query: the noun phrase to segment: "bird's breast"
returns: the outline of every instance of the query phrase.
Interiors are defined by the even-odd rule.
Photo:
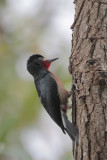
[[[54,75],[52,73],[52,76],[55,80],[57,84],[59,97],[60,99],[61,104],[66,105],[68,101],[68,92],[64,87],[63,83]]]

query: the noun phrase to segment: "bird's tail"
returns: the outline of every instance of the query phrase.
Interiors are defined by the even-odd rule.
[[[75,139],[79,145],[79,133],[78,128],[71,123],[68,119],[66,114],[63,114],[64,121],[65,125],[65,129],[68,134],[73,141],[74,143]]]

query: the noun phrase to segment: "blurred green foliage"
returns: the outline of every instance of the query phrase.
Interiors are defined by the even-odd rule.
[[[40,104],[38,99],[36,90],[34,90],[34,85],[32,82],[23,80],[18,76],[15,69],[16,61],[18,57],[18,56],[14,54],[13,55],[11,50],[9,53],[8,47],[9,49],[9,44],[4,42],[5,44],[5,48],[4,50],[4,45],[0,47],[1,50],[0,55],[0,143],[0,152],[3,160],[3,155],[5,156],[9,149],[12,150],[11,147],[15,150],[15,148],[19,150],[24,154],[25,153],[24,149],[19,141],[18,142],[20,132],[22,128],[26,125],[30,125],[38,116],[40,110]],[[11,139],[13,141],[9,141],[11,137],[15,137]],[[18,144],[14,146],[13,144]]]
[[[1,18],[0,27],[0,160],[16,160],[16,156],[18,160],[31,160],[32,158],[25,150],[23,146],[20,138],[20,134],[22,130],[25,126],[30,126],[35,122],[39,115],[41,107],[34,85],[32,81],[21,78],[17,71],[16,66],[17,62],[22,55],[26,55],[30,52],[34,51],[43,52],[41,48],[42,44],[42,40],[46,37],[50,29],[52,18],[54,15],[57,7],[53,2],[53,6],[49,7],[49,3],[44,9],[45,0],[42,0],[38,10],[31,15],[25,16],[14,14],[14,7],[12,12],[11,4],[12,2],[8,0],[0,0],[0,20]],[[71,83],[70,76],[66,75],[64,78],[60,76],[62,76],[65,68],[61,66],[55,71],[57,75],[62,78],[64,84],[67,85]],[[67,160],[71,158],[65,158]],[[62,46],[63,44],[61,40]],[[62,52],[63,48],[60,52]],[[68,153],[66,156],[67,157]]]

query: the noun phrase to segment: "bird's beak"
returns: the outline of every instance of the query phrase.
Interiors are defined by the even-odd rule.
[[[53,59],[47,60],[48,62],[52,62],[60,58],[55,58]]]

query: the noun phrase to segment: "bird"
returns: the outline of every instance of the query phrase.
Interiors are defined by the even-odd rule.
[[[49,115],[52,119],[61,129],[64,134],[68,133],[68,134],[73,142],[76,140],[77,143],[79,143],[79,132],[77,127],[72,123],[68,120],[67,114],[67,110],[69,107],[68,99],[71,95],[71,92],[69,92],[65,89],[63,83],[49,70],[49,66],[50,68],[52,62],[56,61],[58,58],[49,59],[45,59],[42,55],[38,54],[34,54],[30,56],[27,62],[27,68],[28,72],[32,75],[34,79],[34,83],[39,97],[41,103]]]

